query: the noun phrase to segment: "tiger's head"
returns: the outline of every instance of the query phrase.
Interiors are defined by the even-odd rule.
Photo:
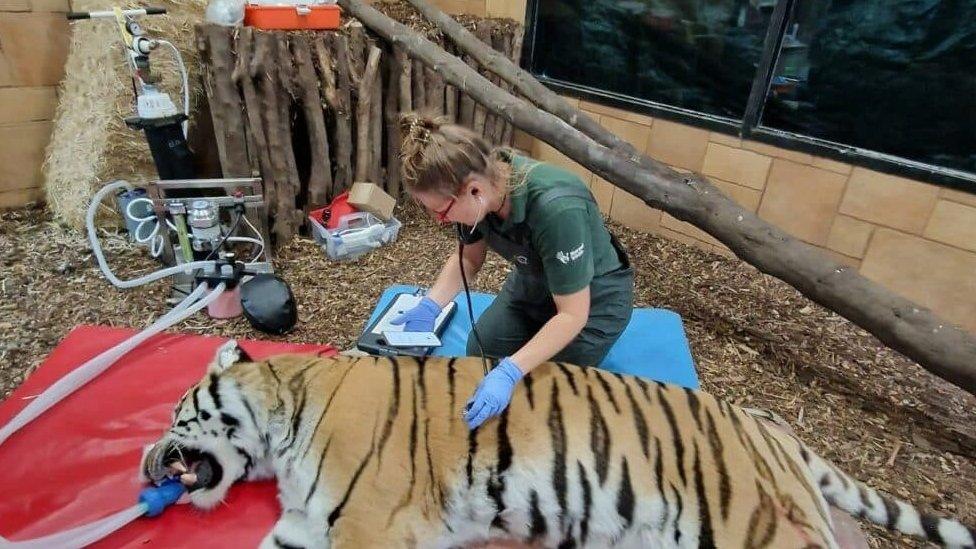
[[[227,369],[238,363],[251,361],[235,341],[231,340],[220,347],[204,378],[185,393],[175,408],[171,426],[159,441],[147,448],[142,460],[141,471],[146,480],[159,484],[168,477],[177,476],[188,488],[190,502],[199,507],[209,509],[222,501],[231,485],[238,480],[262,478],[270,476],[266,437],[260,430],[260,423],[233,375],[224,375]]]

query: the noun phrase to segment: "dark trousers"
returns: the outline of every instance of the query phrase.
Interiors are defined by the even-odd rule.
[[[512,355],[534,336],[544,324],[556,314],[555,302],[543,280],[513,270],[506,280],[500,293],[478,320],[475,326],[487,356],[500,358]],[[617,270],[594,278],[590,286],[590,313],[585,327],[566,347],[550,360],[584,366],[598,366],[628,324],[633,310],[634,276],[631,267],[623,267]],[[473,332],[468,337],[466,353],[470,356],[480,356],[479,346]]]

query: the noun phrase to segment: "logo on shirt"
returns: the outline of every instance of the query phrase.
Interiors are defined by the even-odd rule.
[[[584,250],[584,245],[582,242],[578,247],[568,252],[560,251],[556,253],[556,259],[565,264],[578,259],[583,256]]]

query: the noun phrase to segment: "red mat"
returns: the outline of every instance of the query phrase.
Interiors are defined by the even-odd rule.
[[[190,385],[199,380],[223,339],[202,336],[164,333],[151,338],[117,362],[99,377],[47,411],[0,446],[0,535],[14,541],[38,537],[88,523],[135,504],[141,486],[137,474],[143,446],[156,440],[169,425],[174,404]],[[174,505],[157,518],[140,518],[100,543],[97,547],[166,547],[187,546],[256,547],[280,514],[273,481],[237,484],[230,490],[226,503],[207,513],[185,505]],[[131,330],[82,325],[71,332],[24,383],[0,405],[0,425],[6,424],[28,401],[77,366],[136,333]],[[337,354],[330,345],[308,345],[242,340],[241,347],[255,359],[283,352]]]

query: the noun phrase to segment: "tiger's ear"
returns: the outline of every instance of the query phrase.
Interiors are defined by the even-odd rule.
[[[247,362],[252,361],[250,356],[241,348],[235,340],[231,339],[219,347],[214,358],[208,368],[208,373],[220,373],[238,362]]]

